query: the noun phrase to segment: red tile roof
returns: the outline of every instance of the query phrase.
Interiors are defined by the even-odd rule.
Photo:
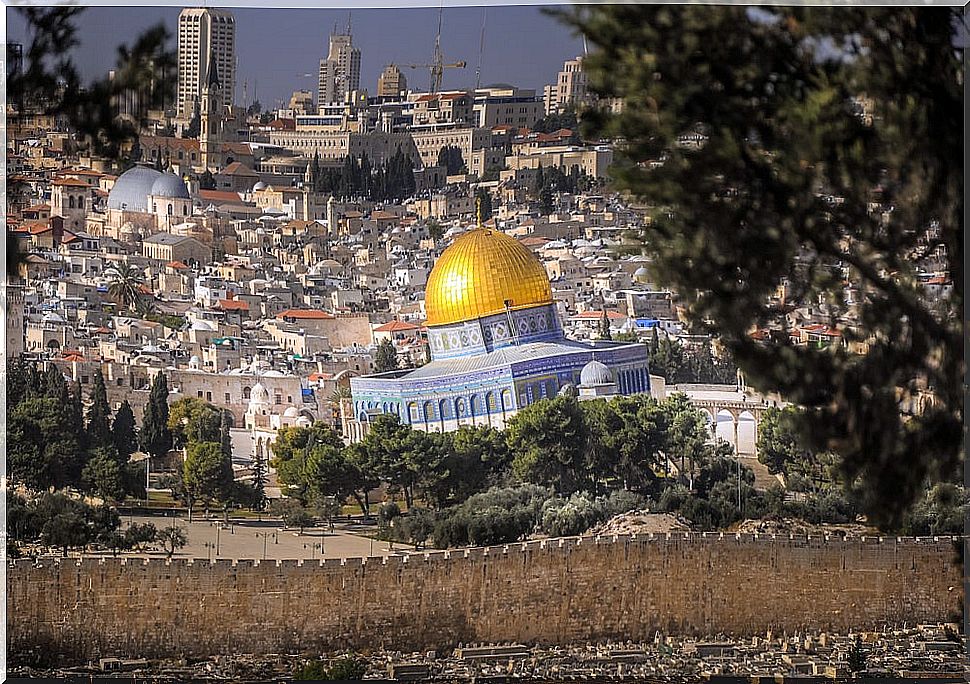
[[[221,173],[223,175],[246,177],[259,177],[257,173],[245,165],[238,161],[234,161],[223,169]]]
[[[222,145],[223,152],[228,152],[239,155],[247,155],[252,156],[253,152],[252,148],[246,143],[227,142]]]
[[[228,311],[248,311],[249,307],[247,301],[223,299],[217,302],[215,306],[220,309]]]
[[[239,202],[241,199],[239,193],[226,191],[212,190],[199,190],[198,195],[203,199],[212,201],[229,202]]]
[[[52,182],[52,185],[59,186],[81,187],[85,188],[90,187],[86,182],[77,179],[69,178],[61,178]]]
[[[593,319],[597,320],[601,320],[603,316],[602,311],[586,311],[571,317],[574,319],[589,320]],[[625,315],[615,311],[607,311],[607,318],[614,320],[628,318]]]
[[[421,328],[418,326],[407,322],[397,321],[391,321],[374,329],[374,332],[401,332],[417,330]]]

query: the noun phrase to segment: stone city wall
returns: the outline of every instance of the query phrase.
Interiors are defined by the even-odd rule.
[[[18,560],[8,563],[8,638],[11,659],[29,648],[80,660],[106,656],[157,657],[249,653],[310,652],[387,647],[406,651],[447,648],[462,642],[511,642],[557,644],[609,640],[652,640],[657,632],[684,635],[748,635],[809,629],[845,632],[894,624],[945,621],[956,613],[962,582],[953,539],[833,539],[713,534],[559,539],[401,557],[312,561],[238,561],[111,559]]]

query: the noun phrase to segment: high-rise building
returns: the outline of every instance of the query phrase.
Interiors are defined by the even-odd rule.
[[[334,33],[330,35],[328,56],[320,62],[318,85],[318,106],[345,101],[347,94],[360,89],[360,66],[361,54],[359,49],[353,46],[352,37],[348,24],[347,33],[343,34]]]
[[[209,80],[207,66],[211,60],[218,72],[221,85],[220,107],[233,104],[236,65],[235,48],[235,23],[231,13],[224,10],[204,8],[186,8],[180,13],[178,23],[178,83],[176,111],[178,119],[187,120],[200,110],[202,90]]]
[[[585,72],[582,67],[582,56],[572,60],[567,60],[558,75],[556,84],[546,87],[544,92],[546,113],[548,114],[560,112],[570,106],[576,107],[587,102],[588,96]]]
[[[378,80],[377,93],[377,97],[398,97],[407,92],[407,82],[405,76],[396,65],[391,64],[385,67]]]

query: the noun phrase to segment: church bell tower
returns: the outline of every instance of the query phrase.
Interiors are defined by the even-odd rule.
[[[207,169],[218,169],[221,165],[222,106],[222,86],[220,82],[214,57],[210,52],[207,68],[208,77],[206,83],[201,92],[200,133],[200,142],[201,164]]]

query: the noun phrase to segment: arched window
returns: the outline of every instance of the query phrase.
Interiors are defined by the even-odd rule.
[[[184,205],[184,203],[182,208],[183,210],[183,216],[186,216],[187,214],[187,209],[188,209],[187,205]]]
[[[250,398],[251,388],[247,386],[243,388],[243,399],[247,402]]]
[[[75,206],[75,201],[73,196],[69,196],[69,208],[74,210]]]
[[[84,197],[78,197],[77,204],[78,209],[84,209]]]
[[[171,216],[173,215],[173,206],[170,202],[167,207],[167,213],[170,217]]]

